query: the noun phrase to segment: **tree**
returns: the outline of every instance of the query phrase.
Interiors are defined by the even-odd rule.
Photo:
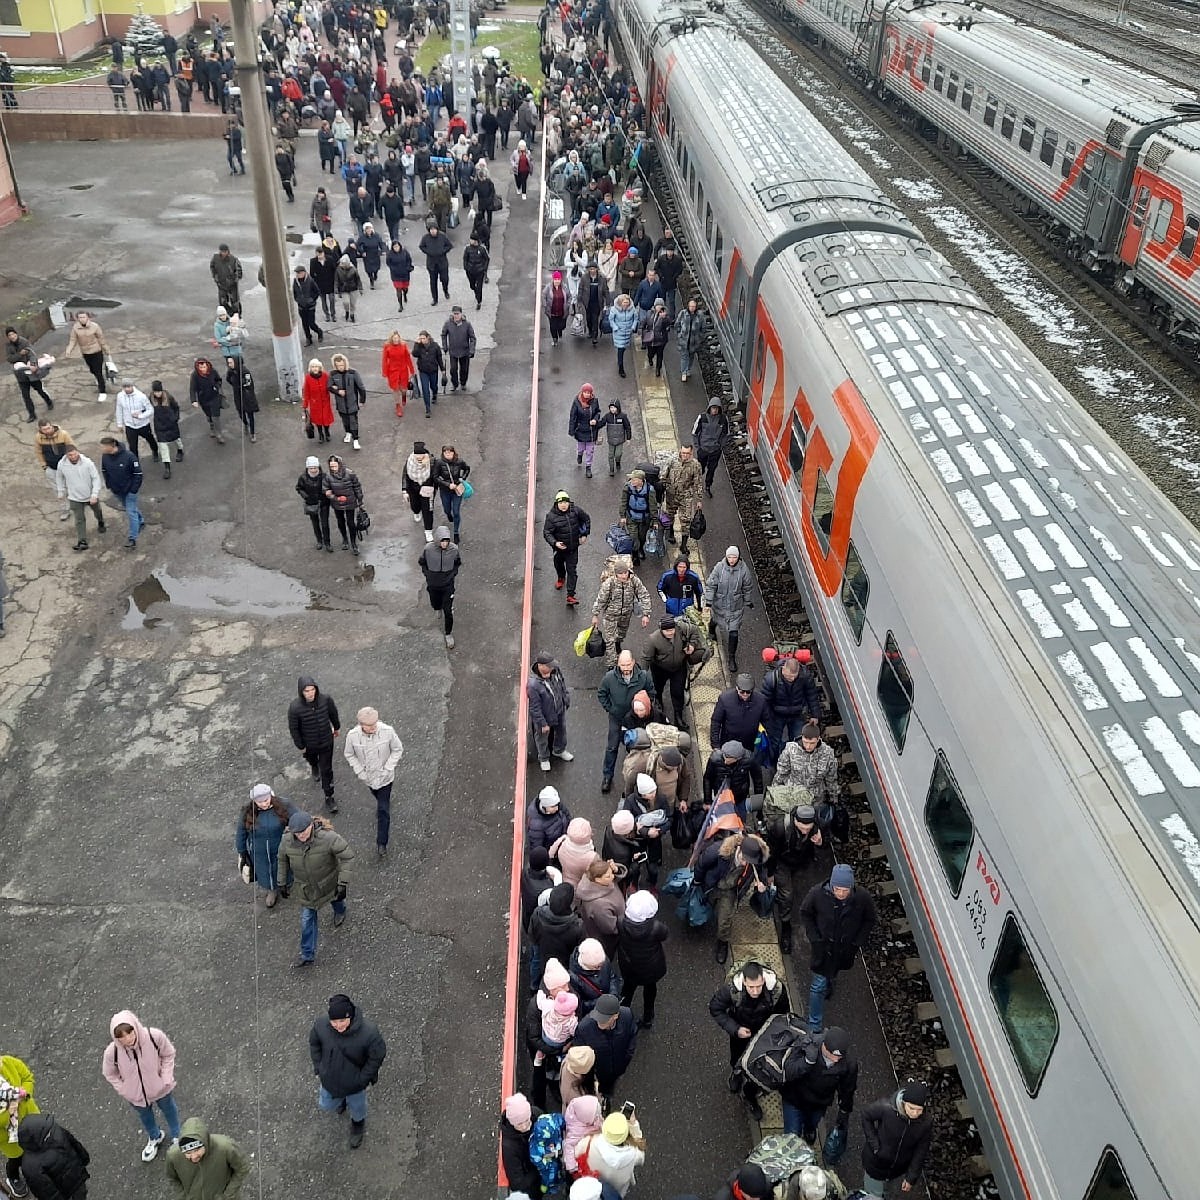
[[[133,16],[127,31],[125,40],[134,60],[162,56],[162,40],[165,32],[152,17],[142,12]]]

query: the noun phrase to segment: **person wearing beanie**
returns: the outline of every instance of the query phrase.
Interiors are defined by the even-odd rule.
[[[357,724],[347,734],[343,755],[359,781],[368,787],[376,803],[376,857],[381,860],[386,857],[390,831],[390,803],[396,768],[403,755],[403,745],[393,726],[381,721],[377,709],[366,705],[357,712]]]
[[[635,468],[622,488],[619,506],[619,523],[629,534],[633,542],[632,566],[637,567],[645,556],[645,544],[647,533],[656,520],[658,508],[658,501],[655,489],[647,480],[645,472],[640,468]],[[647,595],[643,609],[643,629],[648,623],[649,603]]]
[[[564,1097],[564,1129],[562,1153],[563,1165],[573,1177],[579,1170],[574,1149],[584,1137],[602,1133],[603,1113],[599,1098],[593,1094],[584,1094],[568,1100]]]
[[[756,1163],[749,1162],[742,1165],[729,1176],[725,1185],[716,1192],[713,1200],[771,1200],[774,1193],[761,1167]]]
[[[731,739],[723,743],[717,743],[707,762],[703,778],[704,803],[708,805],[723,791],[730,790],[740,817],[746,820],[749,796],[754,793],[762,793],[764,789],[762,770],[752,753],[745,748],[740,741]]]
[[[573,952],[569,964],[570,986],[580,1000],[578,1014],[581,1019],[593,1010],[596,1000],[603,994],[620,995],[622,981],[619,974],[608,958],[600,941],[594,938],[585,938]]]
[[[555,960],[561,963],[567,963],[575,949],[584,938],[583,919],[574,911],[575,889],[570,883],[562,882],[552,888],[546,902],[537,906],[531,915],[529,933],[532,950],[532,962],[540,963]]]
[[[928,1107],[931,1091],[926,1083],[910,1080],[894,1094],[868,1105],[861,1114],[864,1142],[862,1158],[864,1176],[863,1189],[871,1197],[884,1197],[888,1181],[903,1178],[902,1191],[908,1193],[918,1184],[930,1147],[933,1129],[933,1119]]]
[[[579,548],[585,544],[591,531],[591,516],[573,501],[568,491],[560,490],[555,495],[554,502],[544,518],[542,537],[552,547],[556,590],[566,589],[566,601],[568,608],[579,605],[576,595]]]
[[[548,901],[548,894],[552,888],[563,881],[563,874],[551,864],[551,856],[547,849],[539,846],[530,850],[527,864],[521,873],[522,927],[528,933],[530,918],[544,895]],[[531,974],[531,988],[536,988],[540,975],[540,970]]]
[[[789,812],[777,813],[766,820],[766,837],[770,851],[770,870],[777,889],[773,914],[779,923],[781,953],[792,953],[792,916],[794,899],[799,888],[812,877],[814,864],[819,853],[825,861],[831,853],[831,840],[828,834],[817,822],[815,807],[810,803],[797,803]]]
[[[544,286],[542,294],[542,304],[548,320],[552,346],[557,346],[562,339],[570,312],[572,297],[564,285],[562,272],[554,271],[549,282]]]
[[[780,1089],[783,1111],[784,1132],[800,1135],[811,1144],[816,1142],[818,1128],[827,1110],[834,1100],[838,1101],[839,1110],[836,1125],[845,1133],[853,1107],[859,1069],[857,1060],[850,1052],[851,1041],[849,1033],[841,1027],[831,1027],[822,1034],[806,1039],[803,1060],[796,1058],[794,1070],[789,1070],[787,1080]]]
[[[635,825],[631,836],[636,843],[640,864],[633,864],[640,885],[656,890],[663,857],[663,841],[669,827],[669,817],[657,792],[657,785],[653,777],[644,773],[636,774],[633,788],[622,801],[621,809],[634,817]]]
[[[728,835],[722,840],[713,839],[697,861],[695,875],[706,894],[712,893],[712,903],[716,911],[717,937],[714,953],[716,961],[722,964],[727,960],[734,913],[741,904],[749,901],[752,894],[765,892],[768,886],[766,864],[768,854],[765,842],[754,833]]]
[[[588,1175],[594,1174],[602,1184],[611,1187],[618,1197],[624,1197],[635,1182],[635,1170],[645,1162],[645,1142],[636,1117],[628,1120],[622,1112],[612,1112],[604,1119],[600,1133],[585,1135],[575,1146],[576,1163],[582,1168],[585,1162]]]
[[[624,870],[624,877],[620,880],[621,890],[627,895],[639,886],[643,868],[646,862],[644,842],[637,836],[635,815],[623,806],[610,819],[603,841],[601,856]]]
[[[584,935],[599,940],[609,960],[615,959],[618,940],[619,922],[625,911],[624,893],[618,883],[616,863],[609,858],[597,856],[589,865],[576,891],[576,898],[584,926]]]
[[[302,407],[307,427],[313,431],[307,435],[311,438],[315,435],[317,441],[323,443],[331,441],[331,429],[334,418],[333,402],[329,390],[330,377],[319,358],[309,360],[302,387]]]
[[[533,1105],[523,1093],[515,1093],[505,1099],[500,1120],[501,1159],[510,1190],[537,1197],[541,1196],[541,1178],[531,1158],[529,1143],[534,1121],[542,1114],[541,1107]]]
[[[163,479],[170,479],[172,472],[172,449],[175,449],[175,461],[182,461],[184,456],[183,444],[179,428],[180,412],[178,403],[170,392],[166,391],[161,380],[153,380],[149,396],[152,409],[152,430],[158,445],[159,458],[163,468]]]
[[[834,865],[828,883],[817,884],[806,895],[800,910],[810,948],[810,969],[812,973],[809,1001],[808,1023],[811,1030],[817,1031],[823,1028],[825,1002],[833,996],[836,977],[840,972],[851,969],[859,952],[877,923],[877,913],[873,898],[865,888],[855,886],[853,869],[847,864]]]
[[[460,305],[453,305],[449,319],[444,324],[441,331],[442,348],[449,360],[449,373],[451,392],[466,391],[471,361],[476,352],[476,335],[472,324],[464,315]]]
[[[315,960],[318,937],[318,912],[326,903],[332,906],[334,928],[340,927],[346,919],[346,902],[349,880],[349,864],[355,856],[346,840],[324,820],[319,824],[307,813],[297,809],[291,813],[280,849],[276,887],[281,897],[287,900],[292,887],[296,887],[301,905],[301,933],[300,954],[292,965],[296,968],[310,967]]]
[[[705,598],[709,608],[709,633],[715,640],[720,632],[725,635],[728,649],[727,662],[730,673],[736,675],[739,671],[737,658],[740,627],[746,612],[753,607],[753,582],[749,569],[741,558],[738,547],[729,545],[724,556],[713,568],[705,584]]]
[[[733,687],[721,691],[713,710],[710,725],[710,743],[714,746],[722,746],[731,740],[740,743],[747,752],[753,754],[760,726],[768,717],[766,698],[756,688],[753,676],[748,671],[736,675]]]
[[[585,875],[588,867],[597,856],[594,844],[591,824],[584,818],[576,817],[568,823],[566,833],[550,847],[551,857],[557,860],[561,869],[563,880],[577,887]]]
[[[597,1177],[583,1176],[573,1182],[570,1189],[568,1200],[610,1200],[605,1195],[603,1183]]]
[[[414,522],[423,525],[426,543],[431,543],[433,539],[433,500],[436,489],[436,467],[426,444],[422,439],[413,442],[413,452],[407,456],[402,477],[402,486],[406,493]]]
[[[647,586],[632,572],[637,560],[637,542],[633,559],[625,555],[614,556],[612,573],[603,578],[592,606],[592,625],[601,629],[606,645],[606,664],[610,669],[617,664],[622,644],[635,614],[640,612],[640,625],[644,630],[650,623],[651,601]],[[653,681],[646,673],[647,682]]]
[[[559,1087],[564,1114],[573,1101],[581,1097],[600,1098],[595,1072],[596,1055],[592,1047],[584,1045],[572,1045],[563,1059]]]
[[[566,834],[572,818],[569,809],[562,803],[558,790],[551,785],[546,785],[539,792],[536,798],[526,807],[526,844],[527,850],[539,845],[549,849]]]
[[[235,846],[243,871],[249,868],[250,877],[265,894],[263,899],[267,908],[274,908],[278,899],[275,883],[278,867],[278,855],[285,828],[296,806],[284,798],[275,796],[271,787],[264,783],[258,783],[251,789],[248,803],[244,807],[238,821],[235,836]]]
[[[568,988],[551,997],[538,993],[537,1000],[541,1016],[541,1031],[543,1047],[538,1051],[534,1061],[536,1067],[541,1065],[548,1056],[552,1059],[556,1068],[563,1056],[567,1045],[573,1036],[578,1024],[578,997]]]
[[[231,1137],[210,1132],[208,1124],[202,1117],[192,1117],[184,1121],[179,1138],[169,1149],[166,1156],[166,1175],[174,1194],[196,1200],[239,1200],[243,1183],[251,1170],[251,1159]]]
[[[712,488],[717,467],[723,458],[724,450],[731,437],[731,428],[728,418],[723,411],[723,405],[719,398],[712,396],[705,411],[698,416],[691,430],[692,443],[696,447],[697,457],[705,471],[705,492],[710,499],[713,495]]]
[[[688,674],[691,667],[705,661],[705,651],[700,634],[689,621],[668,612],[659,621],[658,629],[652,633],[644,644],[640,662],[650,673],[665,710],[666,698],[669,691],[674,712],[674,725],[686,733],[690,728],[686,720],[686,691]],[[664,595],[660,579],[659,595]]]
[[[618,964],[623,981],[621,1003],[631,1008],[637,989],[643,988],[643,1015],[639,1023],[641,1029],[653,1029],[655,1020],[655,1010],[658,984],[668,972],[664,945],[670,935],[667,926],[657,918],[659,906],[657,898],[651,891],[638,891],[627,899],[625,913],[618,926]]]
[[[348,1109],[351,1119],[350,1149],[358,1148],[363,1141],[367,1112],[367,1088],[377,1082],[380,1069],[386,1057],[386,1043],[377,1026],[364,1018],[361,1012],[348,996],[340,993],[329,998],[326,1015],[315,1019],[309,1034],[309,1049],[314,1071],[319,1080],[318,1105],[322,1111],[342,1113]]]
[[[572,400],[568,417],[568,436],[575,442],[577,466],[585,466],[585,477],[591,479],[596,443],[599,435],[601,407],[592,384],[586,382]]]
[[[462,564],[461,555],[457,546],[453,543],[450,529],[441,525],[436,532],[436,540],[425,546],[419,557],[419,564],[424,576],[430,607],[443,615],[444,643],[448,649],[453,649],[455,644],[453,633],[454,618],[453,614],[456,580]]]
[[[598,998],[589,1016],[579,1022],[575,1036],[575,1047],[589,1047],[594,1051],[596,1080],[602,1095],[611,1100],[617,1084],[631,1063],[636,1052],[638,1026],[631,1009],[620,1004],[618,998],[609,994],[604,994]]]

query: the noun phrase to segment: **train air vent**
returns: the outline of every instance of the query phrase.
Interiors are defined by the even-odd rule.
[[[1173,148],[1161,142],[1157,142],[1150,147],[1145,156],[1144,165],[1149,170],[1158,171],[1173,151]]]
[[[1129,127],[1126,123],[1115,119],[1110,121],[1106,131],[1106,142],[1109,146],[1120,148],[1124,143]]]

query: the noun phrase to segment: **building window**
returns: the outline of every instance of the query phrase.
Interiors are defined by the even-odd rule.
[[[1077,181],[1079,189],[1085,194],[1090,192],[1092,185],[1095,168],[1099,153],[1098,151],[1092,151],[1086,156]]]
[[[1016,110],[1010,105],[1006,105],[1004,111],[1001,123],[1001,136],[1006,139],[1011,140],[1016,121]]]
[[[19,3],[15,0],[0,0],[0,27],[21,28],[22,24]]]
[[[1084,1200],[1135,1200],[1135,1195],[1129,1184],[1119,1157],[1110,1146],[1105,1150],[1091,1185]]]
[[[834,496],[824,473],[818,469],[811,513],[813,527],[825,551],[829,552],[830,544],[829,540],[833,514]]]
[[[925,808],[925,822],[931,834],[954,897],[959,895],[973,837],[973,823],[943,752],[938,750]]]
[[[1030,1095],[1036,1094],[1058,1036],[1059,1025],[1053,1004],[1041,980],[1013,914],[1006,916],[995,960],[989,974],[989,989]]]
[[[1035,139],[1036,123],[1035,117],[1026,117],[1023,122],[1021,132],[1019,138],[1019,148],[1023,151],[1030,152]]]
[[[857,643],[861,644],[863,627],[865,623],[865,609],[869,596],[869,580],[857,551],[852,540],[848,543],[846,563],[841,590],[841,600]]]
[[[898,753],[903,751],[914,698],[914,684],[897,641],[892,631],[887,631],[877,690],[877,695],[884,715],[892,732]]]

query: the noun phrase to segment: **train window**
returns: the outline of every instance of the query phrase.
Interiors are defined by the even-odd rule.
[[[696,208],[698,217],[705,209],[705,197],[703,183],[699,182],[697,188],[697,195]],[[706,234],[706,241],[708,239]]]
[[[1036,1094],[1058,1036],[1059,1026],[1055,1007],[1044,986],[1013,914],[1006,915],[995,958],[989,974],[989,989],[1030,1095]]]
[[[688,190],[694,201],[696,193],[696,177],[694,164],[689,163],[688,170]]]
[[[861,645],[862,633],[865,621],[865,609],[869,596],[869,580],[852,539],[848,544],[845,568],[841,590],[841,600],[857,643]]]
[[[1153,226],[1153,240],[1162,242],[1166,240],[1171,219],[1174,213],[1174,206],[1165,200],[1160,199]]]
[[[1053,166],[1059,137],[1058,132],[1047,128],[1043,133],[1039,157],[1045,165]]]
[[[744,286],[739,286],[737,313],[736,323],[738,333],[741,334],[744,330],[746,321],[747,301],[746,290]]]
[[[1110,1147],[1105,1150],[1086,1196],[1084,1200],[1135,1200],[1135,1195],[1129,1183],[1120,1160],[1115,1151]]]
[[[680,166],[681,172],[685,178],[689,166],[690,156],[686,146],[681,146]]]
[[[963,88],[961,100],[961,106],[965,112],[970,112],[973,104],[973,94],[974,86],[972,82],[968,81],[963,84]]]
[[[952,102],[957,98],[960,78],[959,73],[953,70],[949,72],[948,83],[946,89],[946,96],[948,101]]]
[[[904,58],[904,70],[906,74],[911,73],[913,67],[914,57],[914,49],[912,45],[908,45],[905,49]]]
[[[934,90],[940,93],[943,89],[945,74],[945,70],[944,65],[939,63],[936,68],[933,83]]]
[[[719,226],[715,230],[714,250],[713,252],[714,262],[719,272],[723,269],[723,234]]]
[[[676,158],[681,171],[685,168],[686,150],[681,138],[676,146]]]
[[[926,56],[922,58],[921,78],[924,83],[928,84],[931,76],[931,60]]]
[[[912,679],[894,634],[889,630],[886,636],[877,689],[877,696],[894,738],[898,753],[903,751],[914,698],[914,687]]]
[[[714,227],[714,220],[711,206],[706,204],[705,207],[705,240],[711,244]]]
[[[943,752],[938,750],[924,811],[925,822],[932,836],[953,895],[959,895],[973,837],[973,821]]]
[[[1021,132],[1019,136],[1019,146],[1022,151],[1029,152],[1033,146],[1036,128],[1036,120],[1032,117],[1026,117],[1023,122]]]
[[[1010,105],[1005,105],[1001,125],[1001,136],[1010,140],[1014,131],[1016,119],[1016,110]]]
[[[1077,151],[1074,141],[1068,140],[1064,146],[1063,155],[1061,165],[1061,174],[1064,179],[1069,178],[1075,159]]]
[[[756,340],[753,370],[753,381],[761,386],[765,378],[766,362],[766,345],[764,335],[759,333]]]
[[[999,102],[998,98],[993,94],[989,93],[986,99],[984,115],[984,122],[987,127],[994,128]]]
[[[1185,231],[1181,240],[1178,253],[1181,259],[1192,259],[1195,250],[1200,229],[1200,217],[1192,215],[1186,219]]]
[[[818,469],[811,513],[813,527],[825,551],[829,551],[829,539],[833,516],[834,496],[824,473]]]
[[[1150,189],[1146,186],[1142,186],[1137,193],[1131,215],[1131,223],[1134,227],[1139,229],[1143,227],[1151,197]]]
[[[807,438],[807,434],[798,412],[793,411],[788,451],[788,458],[793,477],[798,487],[802,477]]]
[[[1082,168],[1078,177],[1078,188],[1085,193],[1090,192],[1093,180],[1093,176],[1098,155],[1098,151],[1093,151],[1085,157]]]

